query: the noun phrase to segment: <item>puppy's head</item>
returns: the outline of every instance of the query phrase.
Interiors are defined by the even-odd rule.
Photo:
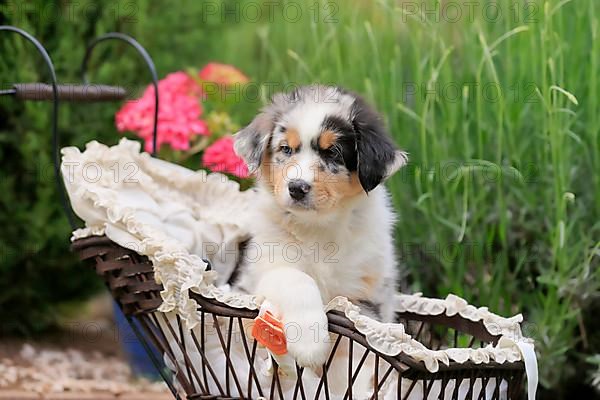
[[[235,150],[247,163],[251,172],[256,174],[257,180],[271,191],[279,205],[292,212],[312,211],[325,212],[334,209],[346,201],[369,192],[406,163],[407,157],[405,153],[395,148],[378,114],[359,97],[340,88],[315,85],[300,88],[288,94],[276,94],[272,100],[248,126],[237,133],[235,140]]]

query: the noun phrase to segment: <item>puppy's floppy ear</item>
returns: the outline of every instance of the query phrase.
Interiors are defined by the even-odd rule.
[[[396,149],[390,137],[385,128],[381,118],[362,98],[357,97],[353,105],[352,114],[352,122],[356,135],[357,165],[358,176],[362,187],[367,193],[375,188],[383,181],[392,175],[401,167],[407,163],[408,159],[407,153],[403,151]]]
[[[278,93],[273,96],[270,103],[266,106],[260,112],[249,125],[235,134],[234,150],[246,163],[251,174],[258,170],[268,146],[274,129],[276,120],[288,110],[294,99],[285,93]]]
[[[265,152],[267,148],[274,125],[273,119],[269,113],[265,112],[261,112],[250,124],[235,134],[234,149],[237,155],[241,157],[247,163],[250,174],[256,172],[260,165]]]

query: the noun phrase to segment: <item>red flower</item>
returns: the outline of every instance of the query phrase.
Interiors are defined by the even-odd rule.
[[[158,149],[163,144],[168,144],[175,150],[189,150],[191,138],[196,135],[209,135],[207,124],[200,117],[203,111],[197,96],[201,94],[201,89],[190,76],[183,72],[176,72],[169,75],[157,83],[160,97],[158,115],[157,145]],[[152,142],[154,115],[154,87],[149,85],[140,99],[127,102],[115,115],[116,128],[120,131],[130,131],[134,132],[145,141],[145,150],[149,152],[152,150]]]
[[[216,141],[204,151],[202,162],[203,165],[213,171],[229,173],[240,178],[247,178],[249,175],[248,169],[244,161],[235,154],[233,147],[233,138],[230,136],[226,136]]]
[[[209,63],[199,72],[199,76],[202,80],[216,83],[220,85],[224,85],[243,84],[249,82],[249,79],[239,70],[231,65],[218,63]]]

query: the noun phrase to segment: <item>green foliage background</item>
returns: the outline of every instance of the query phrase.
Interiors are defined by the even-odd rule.
[[[112,1],[100,6],[85,0],[76,2],[10,2],[0,5],[0,23],[14,24],[36,35],[49,49],[62,82],[76,82],[86,42],[100,34],[114,30],[132,34],[150,51],[161,75],[214,60],[234,64],[262,86],[262,98],[289,83],[332,82],[361,92],[383,112],[397,143],[411,154],[411,164],[389,182],[398,214],[397,241],[409,289],[443,297],[450,291],[505,315],[524,312],[526,334],[536,338],[543,386],[557,399],[576,387],[581,396],[591,396],[590,377],[598,368],[589,357],[599,352],[598,313],[600,213],[599,4],[596,0],[480,1],[473,7],[457,1],[461,15],[437,1],[280,1],[270,11],[263,6],[257,16],[255,1]],[[2,96],[0,103],[0,310],[3,330],[27,332],[48,328],[56,317],[55,305],[91,294],[98,285],[68,251],[68,227],[59,207],[50,162],[49,104],[20,104]],[[63,144],[82,145],[93,138],[111,144],[119,140],[112,123],[117,104],[63,105],[59,116]],[[149,82],[143,64],[127,46],[112,43],[98,48],[92,64],[94,81],[140,88]],[[44,67],[32,47],[16,36],[0,35],[0,78],[1,83],[47,80]],[[245,124],[262,103],[242,99],[233,116]]]

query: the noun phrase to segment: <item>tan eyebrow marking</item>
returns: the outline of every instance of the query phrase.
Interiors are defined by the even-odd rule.
[[[332,131],[328,130],[320,134],[318,141],[319,148],[325,150],[323,149],[328,149],[332,147],[335,143],[337,138],[337,135]]]
[[[301,144],[300,137],[296,129],[292,128],[290,128],[286,130],[285,136],[288,146],[295,150],[299,148]]]

